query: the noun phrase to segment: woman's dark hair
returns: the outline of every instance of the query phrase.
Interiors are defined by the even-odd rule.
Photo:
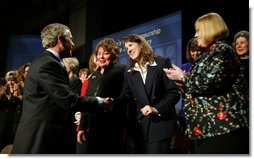
[[[191,62],[195,61],[194,60],[191,56],[191,53],[189,52],[194,51],[201,51],[202,48],[198,46],[198,43],[196,38],[193,38],[189,40],[187,45],[186,54],[186,59]]]

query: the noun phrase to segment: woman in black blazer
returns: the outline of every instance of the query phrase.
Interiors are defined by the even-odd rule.
[[[116,102],[127,103],[133,99],[136,105],[136,117],[135,124],[136,122],[135,137],[135,153],[150,153],[165,154],[170,153],[170,141],[176,130],[176,115],[175,106],[179,100],[180,97],[177,86],[173,82],[168,79],[163,71],[163,68],[172,66],[170,59],[161,57],[155,57],[152,47],[148,43],[142,36],[134,34],[126,36],[121,39],[130,58],[130,66],[125,72],[125,76],[124,87],[120,97],[114,100]]]
[[[126,115],[126,111],[120,105],[119,107],[115,106],[113,110],[109,112],[105,112],[104,110],[98,111],[95,113],[88,113],[88,120],[83,116],[81,117],[80,126],[80,130],[78,133],[78,140],[82,145],[82,141],[81,139],[85,137],[87,142],[87,153],[92,154],[119,154],[124,153],[124,141],[123,137],[124,133],[124,124]],[[97,61],[98,67],[96,71],[91,74],[87,90],[86,95],[91,96],[110,97],[114,98],[120,96],[121,91],[123,86],[125,65],[118,64],[119,54],[119,49],[117,43],[111,38],[105,38],[98,43],[93,54],[95,54]]]

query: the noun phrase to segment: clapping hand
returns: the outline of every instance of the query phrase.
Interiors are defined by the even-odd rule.
[[[177,66],[173,64],[172,63],[172,68],[165,68],[163,69],[166,74],[166,75],[170,80],[175,81],[181,81],[181,76],[184,72]]]
[[[163,70],[166,74],[166,75],[168,78],[169,79],[173,81],[180,89],[180,90],[183,94],[185,87],[184,82],[182,78],[182,77],[185,73],[186,72],[182,70],[177,66],[173,64],[172,63],[172,68],[164,68]]]

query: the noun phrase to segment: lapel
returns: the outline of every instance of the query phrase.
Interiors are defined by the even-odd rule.
[[[149,95],[154,83],[155,77],[156,79],[157,71],[158,71],[157,66],[148,66],[147,73],[145,88],[148,95]]]
[[[139,96],[138,99],[142,99],[142,103],[139,104],[150,104],[150,102],[147,94],[146,89],[143,82],[142,78],[139,72],[135,71],[130,73],[132,78],[131,77],[133,84],[133,86],[136,91],[136,94]]]

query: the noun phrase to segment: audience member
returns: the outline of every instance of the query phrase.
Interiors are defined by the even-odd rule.
[[[6,101],[6,105],[8,110],[8,114],[6,131],[8,134],[6,137],[9,145],[13,143],[16,131],[21,117],[23,107],[22,106],[22,97],[21,93],[20,88],[21,87],[17,79],[18,76],[17,71],[11,71],[7,73],[5,77],[6,79],[5,91],[7,99]]]
[[[1,89],[1,99],[0,106],[1,112],[0,117],[1,115],[1,121],[0,125],[1,125],[0,131],[1,137],[3,137],[0,142],[0,147],[5,146],[9,144],[13,144],[13,142],[18,124],[19,122],[22,111],[22,100],[20,92],[20,86],[17,80],[17,71],[10,71],[6,73],[4,83],[2,80]]]
[[[79,78],[77,74],[78,72],[79,66],[79,62],[77,58],[75,57],[66,57],[68,58],[63,58],[63,61],[65,65],[68,76],[70,81],[69,85],[71,90],[75,93],[79,95],[81,90],[82,85],[82,81]]]
[[[89,68],[82,68],[81,70],[80,68],[78,75],[80,79],[82,82],[82,83],[87,79],[90,74],[90,72]]]
[[[7,139],[8,131],[6,131],[8,116],[7,99],[5,85],[6,85],[6,81],[4,77],[1,77],[0,80],[0,150],[4,148],[8,143]]]
[[[19,67],[17,74],[17,80],[20,86],[20,93],[22,97],[23,95],[24,82],[27,75],[27,73],[29,69],[31,64],[30,63],[27,63],[23,64],[23,65]]]
[[[79,154],[85,154],[87,153],[87,149],[86,134],[89,130],[88,123],[89,113],[83,112],[76,112],[77,119],[75,122],[77,126],[77,127],[76,131],[78,132],[77,136],[76,153]],[[89,70],[91,73],[84,81],[82,84],[81,92],[81,96],[85,96],[86,94],[89,82],[90,79],[93,74],[99,66],[97,60],[95,52],[94,54],[93,52],[89,59]],[[80,121],[82,117],[82,131],[80,131]],[[82,134],[82,143],[80,140],[80,134]]]
[[[67,57],[62,59],[65,65],[67,73],[68,73],[69,78],[70,82],[69,81],[69,86],[72,92],[77,93],[75,94],[79,95],[81,90],[82,82],[79,78],[77,74],[78,72],[79,66],[79,62],[77,58],[75,57]],[[76,134],[77,136],[76,130],[77,126],[75,121],[76,119],[75,115],[76,111],[73,111],[70,117],[71,118],[73,127],[72,128],[73,133],[71,135],[73,135],[68,137],[72,139],[72,143],[69,148],[70,149],[72,150],[72,153],[76,153]]]
[[[249,83],[249,32],[244,30],[237,32],[234,36],[234,38],[233,47],[235,51],[239,57],[242,65],[242,67],[241,67],[246,78],[248,85]]]
[[[186,54],[186,58],[188,62],[187,62],[183,64],[182,63],[181,69],[185,71],[185,72],[189,72],[192,66],[194,61],[200,57],[202,48],[198,46],[198,43],[196,38],[193,38],[189,40],[187,45]]]
[[[90,74],[89,75],[84,81],[82,85],[81,92],[81,96],[85,96],[86,94],[87,89],[89,82],[89,80],[92,75],[92,73],[96,71],[96,70],[99,66],[97,60],[95,52],[94,54],[93,52],[89,59],[89,65],[88,63],[89,67]]]

